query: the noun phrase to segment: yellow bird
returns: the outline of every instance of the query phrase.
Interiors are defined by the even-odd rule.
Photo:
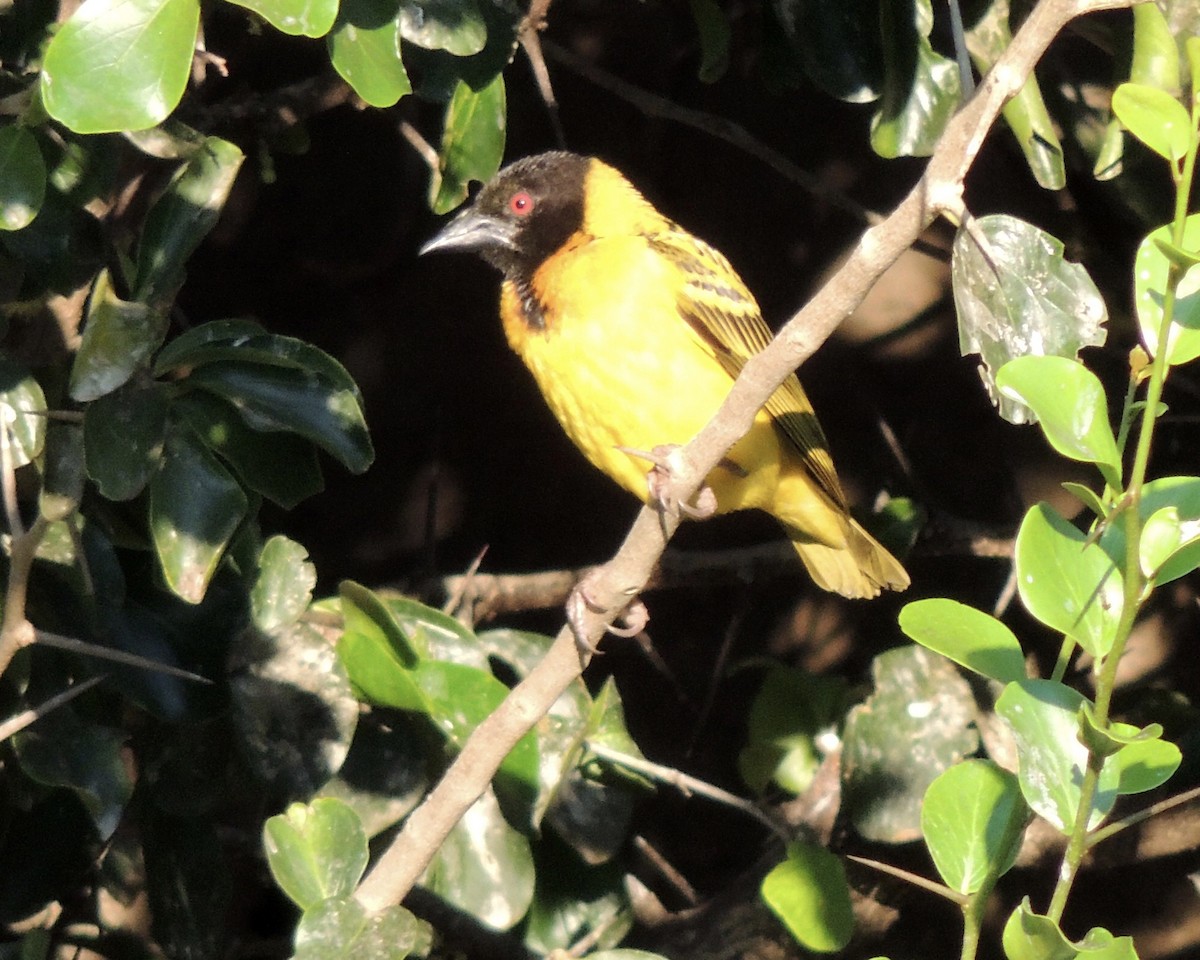
[[[509,344],[525,363],[566,433],[594,465],[644,502],[650,498],[647,461],[637,452],[686,443],[713,417],[748,358],[766,347],[771,337],[754,297],[722,254],[656,211],[616,169],[596,159],[565,152],[550,152],[523,159],[505,168],[482,189],[472,204],[421,249],[474,251],[503,273],[499,312]],[[910,579],[898,561],[851,517],[823,432],[799,381],[793,374],[770,398],[750,429],[706,479],[720,513],[752,508],[766,511],[781,524],[816,585],[850,598],[876,597],[882,588],[904,590]]]

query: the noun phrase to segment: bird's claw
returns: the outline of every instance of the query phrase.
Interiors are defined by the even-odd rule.
[[[681,471],[680,455],[683,448],[676,444],[662,444],[655,447],[649,452],[627,447],[618,447],[621,451],[647,461],[653,465],[647,477],[650,499],[663,513],[680,514],[695,519],[706,519],[714,515],[717,509],[716,495],[706,484],[696,494],[693,503],[688,503],[677,496],[674,491],[677,477]]]
[[[579,654],[585,660],[599,652],[598,646],[590,641],[586,627],[587,614],[605,614],[609,609],[594,600],[590,592],[592,574],[588,574],[572,589],[566,604],[567,621],[572,631]],[[606,632],[622,637],[634,637],[643,632],[649,621],[649,613],[643,602],[635,596],[617,616],[625,624],[619,627],[612,623],[607,625]]]

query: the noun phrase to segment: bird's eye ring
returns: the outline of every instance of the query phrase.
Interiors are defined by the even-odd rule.
[[[521,191],[514,194],[509,201],[509,207],[511,212],[519,216],[527,216],[534,210],[535,202],[530,194],[524,191]]]

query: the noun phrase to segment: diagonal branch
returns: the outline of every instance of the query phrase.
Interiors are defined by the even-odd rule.
[[[686,503],[724,454],[750,427],[758,410],[785,379],[857,308],[874,283],[942,211],[961,206],[963,181],[1004,102],[1017,92],[1051,41],[1070,20],[1085,13],[1131,6],[1134,0],[1041,0],[973,97],[951,120],[917,185],[885,221],[867,230],[850,257],[808,304],[788,322],[769,348],[748,362],[715,418],[682,451],[675,493]],[[503,758],[584,668],[571,628],[563,628],[546,656],[477,729],[436,787],[407,819],[405,826],[361,884],[355,896],[373,912],[400,900],[418,879],[453,826],[484,791]],[[598,643],[613,619],[645,585],[680,519],[643,508],[617,554],[589,582],[589,596],[604,613],[583,609],[579,624],[587,640]]]

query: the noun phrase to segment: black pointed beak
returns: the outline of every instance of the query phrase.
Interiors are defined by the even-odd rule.
[[[515,225],[481,212],[474,208],[469,208],[454,218],[420,248],[419,255],[435,252],[482,252],[499,249],[512,250],[515,244]]]

